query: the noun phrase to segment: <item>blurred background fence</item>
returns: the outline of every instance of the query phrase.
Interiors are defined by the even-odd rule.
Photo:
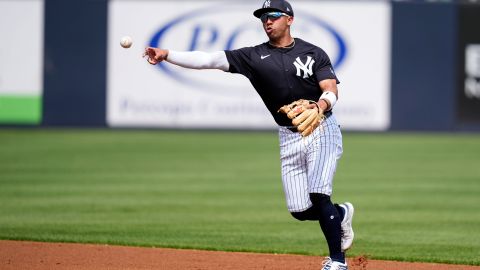
[[[150,66],[140,57],[145,46],[157,46],[178,50],[223,50],[255,45],[266,41],[261,25],[251,12],[262,5],[262,1],[234,1],[204,0],[200,1],[106,0],[0,0],[0,126],[140,127],[157,128],[274,129],[274,122],[248,81],[243,77],[218,71],[195,71],[179,69],[170,65]],[[344,130],[375,131],[403,130],[438,131],[480,131],[480,36],[477,29],[480,24],[480,1],[317,1],[291,0],[295,13],[293,35],[323,47],[330,56],[340,81],[340,101],[335,110]],[[125,35],[133,36],[133,48],[124,49],[119,46],[119,39]]]

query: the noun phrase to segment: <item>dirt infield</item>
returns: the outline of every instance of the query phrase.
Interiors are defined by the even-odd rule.
[[[157,248],[147,248],[82,244],[46,243],[19,241],[0,241],[0,270],[17,270],[21,269],[36,270],[54,270],[58,269],[89,270],[105,269],[112,270],[138,270],[143,269],[180,270],[231,270],[236,269],[269,270],[305,270],[309,269],[321,270],[322,257],[309,256],[264,254],[189,250],[184,250]],[[455,269],[474,270],[480,270],[480,266],[446,265],[442,264],[420,263],[412,263],[372,260],[367,260],[362,257],[357,258],[349,258],[349,270],[394,270],[398,269],[425,270],[451,270]]]

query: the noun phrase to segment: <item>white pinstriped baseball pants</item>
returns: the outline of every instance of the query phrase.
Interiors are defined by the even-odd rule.
[[[299,132],[293,132],[285,127],[279,127],[280,154],[282,173],[282,179],[284,192],[286,197],[287,207],[290,212],[301,212],[311,207],[312,203],[309,197],[309,193],[322,193],[330,196],[332,192],[333,178],[337,167],[337,163],[341,156],[343,151],[342,142],[342,135],[334,115],[330,115],[312,134],[306,137],[302,137]]]

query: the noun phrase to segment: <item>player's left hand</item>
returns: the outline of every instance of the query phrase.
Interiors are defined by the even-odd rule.
[[[145,51],[142,56],[143,58],[147,57],[147,60],[149,64],[155,65],[165,60],[167,60],[166,59],[168,55],[168,50],[160,49],[159,48],[148,47],[144,49],[146,50]]]
[[[324,116],[323,111],[318,105],[315,101],[300,99],[289,104],[282,106],[278,111],[286,114],[292,121],[293,126],[296,126],[301,135],[305,137],[311,134],[320,124],[324,120]]]

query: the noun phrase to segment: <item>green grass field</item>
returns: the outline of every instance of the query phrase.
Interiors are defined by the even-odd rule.
[[[101,243],[127,245],[321,255],[327,255],[327,248],[317,222],[297,222],[287,213],[281,183],[277,136],[275,132],[201,132],[82,130],[25,130],[3,129],[0,133],[0,239]],[[350,201],[357,207],[354,222],[356,240],[348,256],[367,255],[371,258],[480,265],[480,136],[476,134],[402,134],[388,133],[366,134],[346,133],[344,137],[344,151],[335,180],[333,200],[337,202]]]

